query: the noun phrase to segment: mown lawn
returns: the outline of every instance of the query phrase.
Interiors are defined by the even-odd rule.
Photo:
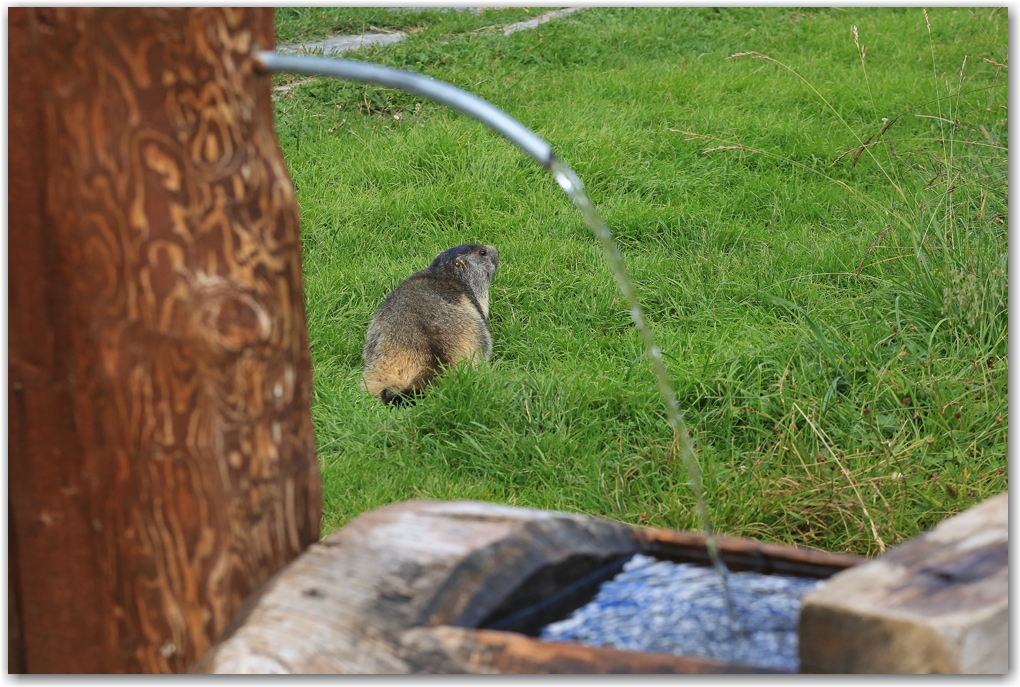
[[[356,53],[358,59],[411,69],[454,83],[496,104],[547,139],[580,176],[617,237],[666,360],[704,472],[709,509],[718,532],[872,555],[1007,487],[1007,11],[983,9],[830,9],[596,8],[505,37],[494,27],[524,18],[529,13],[393,13],[414,28],[406,42]],[[670,455],[671,433],[637,334],[593,237],[554,180],[505,140],[460,114],[401,92],[315,78],[277,95],[277,130],[301,203],[306,295],[315,377],[313,412],[324,486],[324,534],[371,508],[410,498],[471,499],[582,512],[632,523],[686,529],[699,527],[684,466]],[[387,292],[442,250],[462,242],[494,243],[502,253],[492,290],[493,360],[477,369],[455,369],[408,410],[388,408],[358,390],[363,338],[373,312]],[[322,37],[323,24],[294,9],[278,13],[280,42]],[[329,10],[331,31],[379,21],[380,9]]]

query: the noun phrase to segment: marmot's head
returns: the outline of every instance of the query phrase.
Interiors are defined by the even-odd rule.
[[[470,288],[482,307],[484,315],[488,316],[488,288],[499,264],[499,252],[494,246],[482,244],[463,244],[445,250],[434,259],[428,270],[436,274],[453,276]]]

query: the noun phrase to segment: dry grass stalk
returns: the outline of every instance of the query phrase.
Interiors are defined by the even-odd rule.
[[[705,154],[718,151],[733,150],[740,150],[748,152],[753,154],[759,152],[759,151],[752,149],[746,147],[741,145],[733,145],[731,146],[720,146],[703,150],[701,154]]]
[[[879,133],[868,138],[860,146],[851,149],[839,155],[829,166],[829,168],[833,167],[843,158],[852,152],[856,152],[852,161],[851,170],[855,167],[865,149],[878,144],[881,138],[892,125],[899,119],[899,115],[887,121]]]
[[[891,228],[891,225],[889,225],[877,235],[863,255],[856,271],[855,277],[859,278],[865,260],[875,246]]]
[[[710,139],[711,137],[709,136],[681,130],[667,127],[668,131],[676,133],[680,133],[686,136],[685,140]]]
[[[880,552],[886,551],[886,546],[879,534],[876,526],[864,502],[860,492],[854,480],[850,471],[843,465],[838,456],[824,436],[798,405],[794,402],[793,406],[801,415],[816,434],[846,478],[856,495],[865,517],[868,521],[874,538],[879,547]]]
[[[869,98],[871,99],[873,108],[875,107],[873,95],[870,86],[870,81],[868,78],[865,65],[866,47],[862,47],[859,42],[859,38],[857,26],[853,24],[852,30],[855,45],[859,53],[862,67],[869,93]]]

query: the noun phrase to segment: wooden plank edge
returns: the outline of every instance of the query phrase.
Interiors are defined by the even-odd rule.
[[[419,661],[428,656],[427,662],[416,665],[415,672],[459,672],[475,674],[734,674],[789,673],[783,670],[701,658],[640,652],[563,642],[545,641],[510,632],[440,626],[414,628],[404,633],[402,640],[405,655],[413,655]]]

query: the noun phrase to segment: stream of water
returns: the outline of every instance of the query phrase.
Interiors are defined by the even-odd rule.
[[[549,168],[557,182],[580,211],[592,234],[597,238],[612,273],[628,305],[630,314],[647,353],[661,395],[665,404],[667,421],[673,432],[674,442],[684,463],[696,501],[696,510],[705,533],[709,557],[720,579],[731,618],[736,616],[728,582],[728,571],[718,552],[711,520],[707,506],[700,467],[675,394],[670,382],[661,351],[655,341],[651,330],[645,320],[622,256],[614,241],[610,230],[591,202],[579,178],[565,162],[553,157]]]

